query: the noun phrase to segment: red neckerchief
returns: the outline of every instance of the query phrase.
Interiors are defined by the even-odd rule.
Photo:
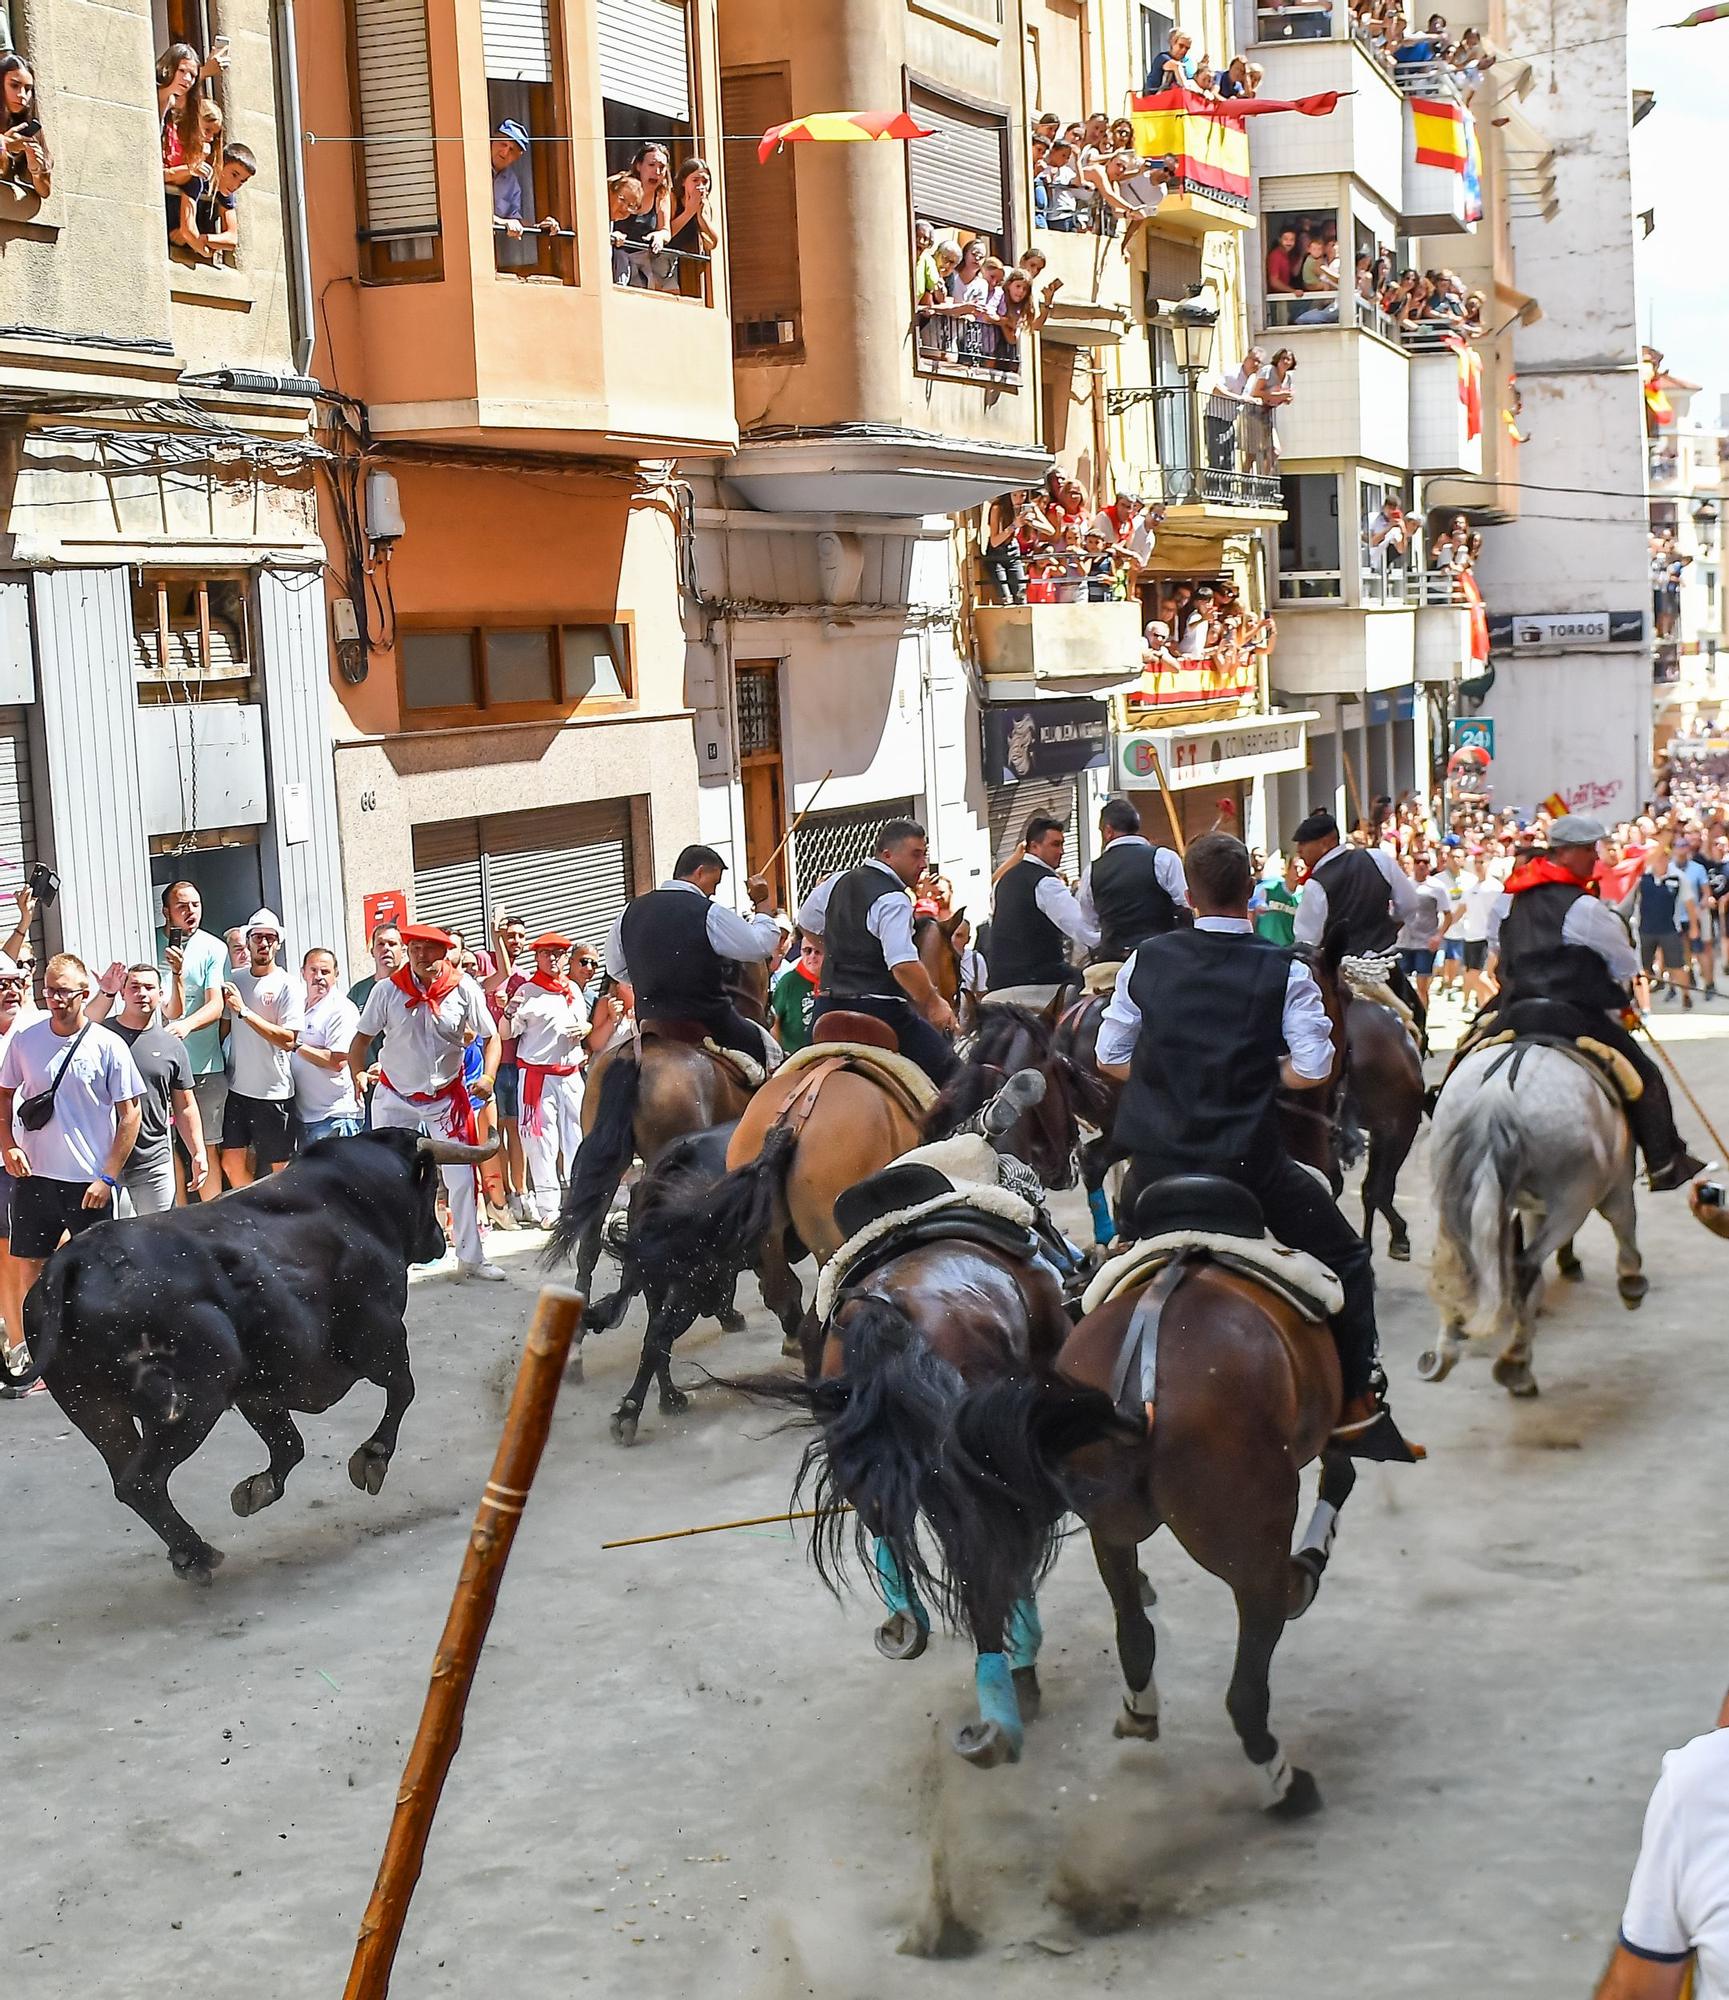
[[[537,969],[525,983],[572,1000],[576,997],[577,990],[573,982],[549,973],[544,973]]]
[[[447,996],[457,989],[461,981],[460,971],[447,959],[440,962],[429,984],[423,988],[417,980],[410,965],[405,965],[391,977],[391,983],[404,995],[407,1008],[411,1011],[425,999],[435,1011]]]
[[[1538,854],[1519,866],[1506,880],[1505,888],[1512,896],[1538,886],[1560,884],[1573,887],[1585,894],[1596,896],[1599,892],[1596,880],[1582,882],[1577,875],[1547,855]]]

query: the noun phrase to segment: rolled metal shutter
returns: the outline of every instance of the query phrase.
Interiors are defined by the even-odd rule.
[[[28,742],[28,711],[21,708],[0,708],[0,892],[7,895],[23,885],[38,858]],[[31,935],[36,939],[39,962],[42,956],[40,917]]]
[[[413,920],[461,929],[470,945],[485,949],[488,929],[482,871],[479,821],[470,820],[419,825],[412,829],[414,872]]]
[[[531,935],[552,927],[580,943],[604,948],[612,925],[636,889],[629,800],[613,799],[489,817],[479,823],[487,909],[504,907],[527,922]]]
[[[547,0],[482,0],[482,19],[486,77],[490,79],[542,84],[551,83],[551,42]]]
[[[1260,213],[1264,215],[1294,212],[1307,212],[1317,221],[1325,214],[1338,214],[1340,181],[1333,175],[1265,177],[1259,183]]]
[[[687,14],[685,0],[598,0],[597,10],[602,97],[685,122],[691,117]]]
[[[920,217],[1002,237],[1007,231],[1008,206],[1004,166],[1005,118],[963,108],[937,97],[914,91],[910,107],[920,123],[935,128],[935,136],[911,141],[908,148],[914,207]]]
[[[1080,864],[1078,785],[1074,778],[1052,780],[1030,779],[1015,784],[987,786],[987,805],[993,869],[1005,861],[1019,842],[1025,823],[1035,814],[1043,813],[1062,821],[1066,833],[1062,872],[1073,875]]]
[[[435,235],[439,224],[426,11],[424,0],[354,0],[366,234],[372,240]]]
[[[802,902],[825,876],[858,866],[872,855],[880,828],[891,818],[916,818],[915,799],[908,797],[809,815],[799,826],[792,839],[797,901]]]

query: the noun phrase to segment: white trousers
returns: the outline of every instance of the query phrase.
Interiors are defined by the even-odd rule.
[[[560,1198],[557,1162],[562,1149],[567,1177],[573,1169],[576,1153],[581,1141],[581,1115],[585,1082],[580,1071],[567,1076],[546,1075],[532,1131],[526,1104],[522,1104],[519,1128],[532,1186],[528,1199],[541,1220],[550,1222],[558,1212]]]
[[[472,1167],[446,1166],[441,1169],[448,1200],[457,1255],[461,1263],[473,1265],[484,1261],[484,1251],[479,1231],[477,1204],[477,1171]],[[450,1125],[454,1109],[446,1099],[423,1105],[408,1101],[380,1081],[374,1093],[371,1116],[375,1128],[425,1129],[429,1136],[460,1138]]]

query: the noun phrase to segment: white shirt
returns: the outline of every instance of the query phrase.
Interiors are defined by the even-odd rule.
[[[384,1036],[379,1063],[392,1089],[404,1096],[431,1096],[461,1075],[465,1045],[471,1036],[484,1041],[496,1033],[495,1024],[477,984],[465,976],[435,1009],[424,996],[412,1007],[394,980],[379,980],[365,1002],[356,1033]]]
[[[229,1016],[230,1088],[235,1095],[254,1100],[281,1101],[295,1096],[291,1049],[277,1047],[239,1017]],[[276,1026],[299,1029],[304,1023],[304,993],[299,980],[279,966],[256,978],[247,968],[230,973],[230,982],[238,989],[248,1010]]]
[[[981,995],[988,989],[988,971],[983,956],[976,948],[969,946],[958,952],[960,991]]]
[[[1101,930],[1095,915],[1090,915],[1057,874],[1035,856],[1028,855],[1026,859],[1043,872],[1035,888],[1035,904],[1039,911],[1068,937],[1089,949],[1100,943]]]
[[[883,891],[866,911],[866,927],[881,945],[888,968],[918,960],[913,927],[913,902],[910,890],[886,863],[873,857],[865,865],[878,869],[885,878]],[[825,879],[808,897],[796,916],[799,929],[810,934],[822,936],[830,894],[842,875],[838,873]],[[899,894],[889,894],[891,888]]]
[[[1599,954],[1614,979],[1631,981],[1640,971],[1640,958],[1621,919],[1595,896],[1582,895],[1567,909],[1562,926],[1562,939],[1565,944],[1583,946]],[[1489,942],[1497,943],[1501,925],[1511,908],[1513,897],[1502,888],[1489,918]]]
[[[772,958],[779,942],[779,933],[772,914],[760,911],[746,918],[707,897],[706,935],[710,946],[723,958],[747,963]],[[615,983],[632,984],[624,953],[622,912],[610,931],[606,952],[607,967]],[[702,897],[704,892],[693,882],[673,878],[659,886],[664,890],[678,890]]]
[[[1320,992],[1307,965],[1298,959],[1291,960],[1282,1016],[1282,1031],[1294,1070],[1306,1079],[1318,1082],[1329,1076],[1334,1060],[1331,1026]],[[1120,970],[1097,1035],[1096,1061],[1120,1066],[1130,1059],[1142,1022],[1140,1010],[1128,991],[1139,957],[1133,952]],[[1253,935],[1253,924],[1246,918],[1204,916],[1195,918],[1195,930],[1215,933]]]
[[[518,989],[512,1013],[519,1062],[534,1066],[559,1067],[578,1064],[582,1058],[582,1044],[589,1022],[589,1012],[582,991],[573,987],[570,995],[549,991],[530,982]]]
[[[1414,916],[1418,907],[1414,884],[1391,855],[1382,848],[1355,850],[1341,844],[1322,855],[1305,881],[1295,920],[1295,938],[1298,942],[1317,946],[1323,939],[1327,918],[1327,899],[1323,874],[1335,856],[1357,851],[1368,853],[1387,882],[1392,909],[1402,926]]]
[[[297,1115],[309,1125],[338,1117],[355,1118],[361,1113],[347,1062],[334,1071],[302,1059],[298,1048],[292,1055],[292,1074]],[[339,989],[335,989],[306,1013],[300,1035],[300,1049],[347,1052],[358,1030],[359,1010]]]
[[[1502,884],[1490,874],[1479,880],[1474,875],[1463,882],[1460,899],[1461,913],[1457,927],[1458,935],[1466,942],[1485,942],[1489,938],[1492,915],[1504,892]]]
[[[73,1038],[58,1036],[47,1016],[13,1030],[0,1063],[0,1087],[13,1090],[13,1132],[35,1175],[70,1183],[94,1181],[103,1171],[117,1130],[117,1107],[144,1096],[146,1086],[125,1041],[102,1024],[90,1024],[56,1093],[49,1122],[32,1133],[16,1116],[22,1102],[48,1088],[62,1068]]]
[[[1179,908],[1189,907],[1186,877],[1181,858],[1173,848],[1155,848],[1155,879]],[[1093,896],[1090,868],[1082,880],[1077,899],[1083,917],[1102,932]],[[1120,834],[1106,844],[1106,851],[1118,845],[1148,847],[1152,845],[1145,836]]]
[[[1691,1951],[1697,1952],[1696,2000],[1729,2000],[1729,1730],[1717,1729],[1667,1754],[1646,1812],[1641,1845],[1620,1927],[1621,1943],[1640,1956],[1678,1963]]]

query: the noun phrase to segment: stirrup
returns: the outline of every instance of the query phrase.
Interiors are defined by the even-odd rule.
[[[1402,1436],[1386,1404],[1379,1404],[1368,1416],[1335,1426],[1328,1444],[1345,1450],[1348,1455],[1369,1461],[1415,1463],[1427,1458],[1426,1446],[1412,1444]]]

